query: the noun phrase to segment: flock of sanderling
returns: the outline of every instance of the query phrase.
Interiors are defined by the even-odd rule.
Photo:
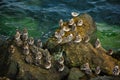
[[[42,49],[42,41],[39,39],[38,38],[37,42],[35,46],[34,39],[33,37],[28,38],[28,33],[27,29],[24,29],[22,33],[21,34],[19,30],[16,30],[16,33],[14,37],[14,40],[17,46],[22,47],[22,52],[25,56],[25,61],[30,64],[33,63],[37,66],[42,65],[45,67],[43,68],[50,69],[52,65],[51,59],[52,61],[52,58],[49,51],[47,50],[49,49]],[[82,38],[80,34],[78,33],[77,32],[75,38],[72,33],[69,32],[74,31],[78,30],[77,29],[77,27],[82,27],[82,26],[84,23],[82,19],[79,19],[76,24],[73,18],[72,19],[71,18],[67,24],[69,25],[63,25],[65,24],[61,18],[59,22],[60,30],[58,31],[56,31],[54,37],[56,38],[57,42],[57,43],[61,43],[63,42],[65,43],[70,42],[72,41],[76,43],[80,43],[83,40],[84,40],[85,43],[89,42],[90,38],[91,37],[87,36],[83,39]],[[60,55],[58,60],[57,58],[58,71],[63,71],[65,67],[64,62],[64,58],[61,54],[61,57]],[[82,65],[81,70],[84,70],[86,74],[91,74],[92,72],[92,70],[90,68],[89,63],[86,63]],[[113,74],[115,75],[119,75],[119,66],[116,65],[113,69]],[[15,53],[16,49],[14,46],[15,45],[11,45],[9,49],[9,53]],[[97,39],[94,45],[95,48],[99,48],[101,45],[100,41],[101,40]],[[95,69],[95,73],[98,74],[100,74],[101,71],[100,66],[97,66]],[[76,17],[80,14],[79,13],[73,12],[70,14],[74,17]],[[113,51],[114,50],[109,50],[108,53],[110,55],[112,55]],[[31,49],[30,46],[34,47],[34,49]],[[66,37],[65,34],[67,34],[68,31],[69,33]],[[43,63],[40,62],[43,60]],[[42,53],[41,51],[42,50]]]
[[[16,46],[21,47],[23,55],[25,56],[24,60],[26,60],[24,61],[30,64],[33,64],[37,66],[41,66],[45,68],[46,69],[50,69],[52,66],[52,56],[51,56],[49,51],[47,50],[49,49],[43,49],[42,46],[42,42],[39,38],[36,43],[36,45],[34,39],[35,38],[31,37],[29,39],[28,34],[28,33],[27,29],[24,29],[22,33],[18,30],[16,30],[16,33],[14,37],[14,41]],[[63,71],[65,66],[64,65],[64,58],[62,55],[57,61],[57,67],[58,71]],[[10,52],[8,53],[15,53],[16,49],[14,46],[15,45],[11,45],[8,51]]]

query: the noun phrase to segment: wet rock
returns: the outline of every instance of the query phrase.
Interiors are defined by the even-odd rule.
[[[9,78],[5,77],[0,77],[0,80],[11,80]]]
[[[103,47],[102,49],[102,45],[97,48],[94,47],[96,39],[95,33],[96,31],[96,27],[93,20],[89,15],[85,14],[82,15],[75,18],[74,19],[75,23],[76,22],[80,19],[84,20],[83,21],[83,25],[79,27],[78,25],[77,28],[77,33],[81,35],[82,39],[87,36],[91,37],[90,38],[90,41],[86,43],[82,40],[82,41],[78,43],[74,43],[73,40],[69,42],[65,43],[64,42],[58,43],[56,42],[56,38],[54,36],[50,38],[49,39],[46,44],[46,46],[51,52],[55,52],[59,51],[59,49],[63,50],[64,54],[63,54],[65,58],[65,64],[69,67],[80,67],[81,69],[81,65],[86,64],[84,63],[89,63],[90,67],[92,71],[95,71],[95,68],[98,66],[102,67],[101,68],[101,72],[107,74],[111,75],[112,73],[112,71],[115,65],[119,65],[120,67],[120,62],[110,56],[105,53],[107,52]],[[73,37],[75,37],[76,30],[75,32],[71,32],[69,31],[69,32],[64,35],[67,35],[69,33],[69,34],[73,34]],[[57,31],[61,30],[61,29],[60,27]],[[66,22],[65,26],[67,24]],[[64,38],[64,36],[61,37]]]
[[[85,76],[85,74],[84,73],[79,70],[81,69],[76,68],[72,68],[70,71],[68,78],[68,80],[81,80],[79,79]]]
[[[82,19],[83,21],[83,25],[79,27],[78,25],[77,27],[77,31],[70,31],[66,33],[63,37],[63,40],[68,34],[73,33],[71,34],[76,35],[76,33],[80,34],[82,39],[83,38],[84,38],[89,35],[90,39],[90,41],[93,45],[96,39],[96,27],[95,23],[90,15],[86,14],[83,14],[77,17],[73,18],[76,24],[78,20],[79,22],[79,19]],[[55,36],[51,36],[53,37],[51,39],[50,37],[46,43],[46,46],[44,47],[46,47],[51,51],[55,50],[53,49],[56,48],[57,50],[57,46],[61,46],[59,45],[66,43],[64,41],[60,43],[62,44],[57,43]],[[69,22],[64,22],[63,28],[65,26],[70,26],[66,23],[70,22],[68,21]],[[56,30],[56,31],[60,31],[61,27]]]
[[[98,76],[98,77],[90,79],[91,80],[119,80],[120,78],[120,76],[115,77],[117,76]]]

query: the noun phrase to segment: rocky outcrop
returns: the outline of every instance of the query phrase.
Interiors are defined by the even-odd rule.
[[[3,42],[5,42],[0,45],[0,72],[1,70],[0,76],[5,76],[11,79],[20,80],[77,80],[81,79],[82,80],[86,80],[92,78],[94,79],[95,76],[102,75],[113,75],[113,68],[116,66],[120,66],[120,62],[111,56],[107,54],[107,52],[102,46],[96,36],[96,26],[92,18],[87,14],[83,14],[79,16],[75,16],[78,14],[74,13],[73,17],[69,21],[65,22],[61,20],[60,23],[60,27],[56,30],[54,35],[48,39],[48,40],[43,47],[40,40],[35,43],[33,38],[29,38],[28,35],[27,29],[23,29],[22,35],[17,29],[15,36]]]
[[[78,17],[73,18],[75,21],[75,23],[81,19],[83,20],[83,25],[79,27],[80,26],[76,26],[77,28],[78,33],[82,36],[82,41],[78,43],[76,43],[75,44],[74,39],[69,42],[65,43],[61,42],[62,43],[57,43],[57,38],[54,36],[50,38],[49,39],[46,45],[49,50],[52,51],[56,51],[56,53],[59,49],[63,50],[64,53],[63,54],[65,58],[66,65],[70,67],[77,67],[81,68],[85,63],[89,63],[90,67],[94,73],[96,67],[99,66],[100,66],[102,73],[110,75],[112,75],[112,71],[115,65],[119,65],[120,67],[120,62],[115,59],[109,55],[108,55],[106,50],[101,46],[103,45],[101,45],[97,48],[95,47],[96,43],[95,41],[96,39],[95,33],[96,31],[96,27],[92,19],[89,15],[85,14],[84,14]],[[90,39],[90,41],[86,42],[85,43],[84,39],[86,35],[89,35]],[[70,32],[69,30],[69,33],[74,34],[74,32]],[[57,31],[62,29],[60,28]],[[66,25],[69,26],[69,24]],[[61,37],[64,38],[64,37],[65,36]],[[68,23],[70,22],[65,22]]]

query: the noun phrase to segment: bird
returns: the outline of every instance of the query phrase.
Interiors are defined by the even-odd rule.
[[[8,51],[8,52],[13,54],[14,52],[15,54],[15,47],[12,45],[10,45],[10,47]]]
[[[60,32],[59,34],[56,30],[54,37],[55,35],[55,38],[57,38],[61,37]]]
[[[37,47],[42,48],[43,47],[42,42],[39,38],[37,41]]]
[[[37,65],[41,64],[42,54],[40,51],[37,51],[35,57],[35,65]]]
[[[17,30],[16,29],[15,40],[18,42],[20,40],[20,36],[21,36],[20,32]]]
[[[74,24],[74,19],[72,19],[74,18],[70,19],[68,25],[70,25],[70,26]]]
[[[76,31],[77,29],[77,28],[76,24],[73,24],[71,28],[71,31]]]
[[[61,43],[63,40],[61,36],[57,38],[57,43]]]
[[[82,26],[83,24],[83,20],[81,18],[79,21],[78,19],[77,26]]]
[[[113,50],[111,49],[109,49],[107,53],[108,55],[112,55],[113,54]]]
[[[92,71],[89,66],[89,63],[85,63],[81,69],[82,70],[84,70],[86,74],[91,74],[92,72]]]
[[[64,63],[64,58],[65,57],[61,56],[58,61],[61,65],[62,64]]]
[[[60,19],[59,24],[60,27],[62,27],[64,22],[63,23],[63,19]]]
[[[67,37],[67,42],[69,42],[73,40],[73,34],[71,32]]]
[[[95,70],[95,72],[96,74],[100,74],[101,71],[100,66],[97,66]]]
[[[81,35],[79,34],[77,34],[74,41],[76,43],[78,43],[82,41]]]
[[[58,66],[58,70],[59,72],[63,71],[65,67],[64,64],[59,64]]]
[[[63,31],[67,32],[70,31],[70,28],[66,26],[63,26]]]
[[[27,43],[24,43],[23,50],[23,54],[28,55],[29,53],[29,47]]]
[[[71,15],[74,17],[76,17],[80,14],[76,12],[75,12],[71,12]]]
[[[64,30],[61,29],[59,33],[61,36],[64,36],[65,34]]]
[[[30,37],[29,41],[28,39],[28,44],[31,45],[35,44],[34,43],[34,41],[33,37]]]
[[[100,40],[98,38],[95,43],[95,48],[99,48],[101,45]]]
[[[28,38],[28,32],[26,28],[24,28],[22,35],[23,40],[26,41]]]
[[[50,69],[52,65],[51,66],[51,61],[47,61],[45,64],[45,68],[48,69]]]
[[[114,66],[113,71],[113,75],[117,76],[118,74],[119,76],[120,71],[119,70],[119,66],[115,65],[117,66]]]
[[[90,38],[91,37],[87,36],[85,38],[84,36],[84,41],[85,43],[89,42]]]

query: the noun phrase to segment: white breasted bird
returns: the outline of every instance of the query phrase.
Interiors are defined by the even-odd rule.
[[[60,19],[59,24],[60,27],[62,27],[64,22],[63,23],[63,19]]]
[[[112,55],[113,54],[113,50],[111,49],[109,49],[107,53],[108,55]]]
[[[76,43],[78,43],[82,41],[81,35],[79,34],[77,34],[74,41]]]
[[[89,63],[85,63],[81,69],[82,70],[84,70],[86,74],[91,74],[92,72],[92,71],[89,66]]]
[[[85,38],[84,36],[84,41],[85,43],[89,42],[90,38],[91,37],[87,36]]]
[[[67,42],[69,42],[73,40],[73,34],[71,32],[67,37]]]
[[[115,66],[113,69],[113,75],[117,76],[117,74],[118,76],[120,72],[119,67],[120,66]]]
[[[29,46],[30,45],[33,45],[34,43],[34,38],[32,37],[30,37],[28,41]]]
[[[100,66],[97,66],[95,70],[95,72],[96,74],[100,74],[101,71]]]
[[[23,40],[26,41],[28,38],[28,32],[26,28],[24,28],[22,35]]]
[[[72,26],[74,23],[74,19],[72,19],[74,18],[70,19],[68,25]]]
[[[15,47],[12,45],[11,45],[8,51],[10,51],[8,52],[13,54],[15,51]]]
[[[18,42],[20,40],[20,36],[21,36],[20,32],[17,30],[16,29],[15,40]]]
[[[29,53],[29,47],[27,43],[24,43],[23,49],[23,53],[24,55],[28,55]]]
[[[63,26],[63,30],[66,32],[70,31],[70,28],[66,26]]]
[[[58,67],[58,71],[60,71],[60,72],[64,70],[65,67],[64,64],[59,64]]]
[[[71,12],[71,15],[74,17],[76,17],[80,14],[76,12],[75,12]]]
[[[37,41],[37,47],[42,48],[43,46],[42,42],[39,38]]]
[[[79,21],[78,19],[77,26],[82,26],[83,24],[83,20],[81,18]]]
[[[101,45],[100,40],[98,38],[95,43],[95,48],[99,48]]]

